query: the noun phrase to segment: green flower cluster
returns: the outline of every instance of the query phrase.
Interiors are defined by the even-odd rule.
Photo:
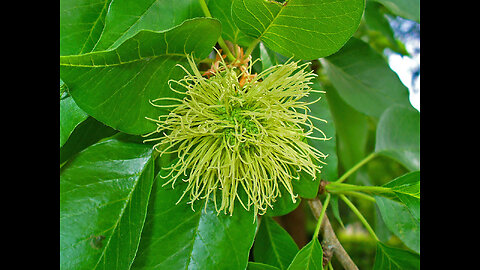
[[[203,77],[193,60],[189,57],[189,62],[192,73],[182,66],[187,75],[179,81],[170,81],[170,88],[175,92],[183,95],[184,99],[162,98],[151,101],[152,105],[159,107],[172,107],[170,113],[151,120],[157,123],[156,129],[146,137],[160,132],[162,136],[145,141],[159,141],[154,148],[162,153],[176,153],[179,159],[169,168],[169,174],[163,177],[173,186],[178,178],[183,177],[188,184],[180,200],[188,193],[191,204],[198,199],[206,199],[213,195],[213,201],[218,212],[233,213],[236,199],[248,210],[253,207],[255,214],[263,214],[273,203],[280,194],[280,186],[285,187],[294,202],[296,197],[292,188],[292,179],[299,179],[299,172],[304,171],[315,179],[326,156],[306,142],[306,138],[326,140],[325,134],[313,125],[312,119],[325,121],[309,115],[309,105],[315,102],[306,102],[301,99],[313,91],[310,86],[314,73],[307,70],[307,64],[300,65],[296,62],[290,62],[272,67],[244,82],[239,84],[240,78],[250,71],[251,67],[241,69],[227,65],[222,59],[210,78]],[[325,137],[319,138],[310,135],[317,129]],[[243,189],[247,196],[243,200],[239,194],[239,189]],[[179,103],[173,105],[160,103],[173,100]],[[172,84],[183,87],[182,91],[175,89]]]

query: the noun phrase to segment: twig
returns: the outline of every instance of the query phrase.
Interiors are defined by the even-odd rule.
[[[346,270],[358,270],[358,268],[340,243],[334,232],[332,227],[326,214],[323,218],[322,224],[320,228],[320,232],[323,238],[323,242],[328,246],[333,247],[333,253],[334,255]],[[322,210],[323,206],[321,202],[318,198],[314,198],[316,199],[308,200],[308,202],[314,216],[318,219]]]

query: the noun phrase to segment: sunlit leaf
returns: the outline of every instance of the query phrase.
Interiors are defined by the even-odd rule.
[[[288,57],[292,56],[299,59],[309,60],[327,56],[339,50],[356,30],[362,17],[365,1],[359,0],[334,1],[330,0],[292,0],[281,3],[275,1],[253,0],[234,0],[232,8],[232,15],[235,23],[241,31],[249,36],[259,39],[264,42],[266,46],[279,53]]]
[[[180,64],[188,66],[186,62],[186,54],[194,53],[195,57],[201,58],[208,55],[220,34],[220,24],[216,19],[202,18],[187,20],[179,26],[163,32],[142,31],[124,42],[118,47],[112,50],[96,52],[81,55],[60,57],[60,73],[77,105],[88,114],[111,127],[126,133],[135,134],[144,134],[155,129],[155,124],[144,117],[155,118],[167,112],[153,106],[148,101],[164,96],[173,96],[174,92],[169,87],[167,82],[171,79],[178,79],[184,76],[184,71],[175,65]]]

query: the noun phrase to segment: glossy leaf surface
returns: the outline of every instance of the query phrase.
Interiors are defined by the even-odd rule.
[[[320,243],[317,238],[313,239],[299,251],[288,268],[288,270],[323,270],[323,250]]]
[[[140,144],[126,143],[115,140],[110,140],[94,145],[82,152],[73,160],[69,162],[61,169],[60,178],[60,269],[129,269],[135,256],[144,222],[153,179],[153,163],[151,159],[151,148]]]
[[[287,268],[299,250],[296,244],[290,235],[275,221],[269,217],[263,217],[261,221],[260,226],[255,239],[254,256],[255,261],[278,267],[280,269],[287,269]]]
[[[195,211],[192,210],[191,205],[186,203],[186,198],[176,204],[183,192],[186,184],[176,183],[173,190],[170,185],[162,187],[164,180],[157,176],[153,189],[144,230],[138,252],[132,269],[224,269],[227,265],[229,269],[246,269],[249,251],[253,243],[257,223],[253,221],[253,211],[247,212],[239,205],[234,211],[232,216],[221,213],[217,215],[213,201],[209,202],[205,210],[203,201],[195,203]]]

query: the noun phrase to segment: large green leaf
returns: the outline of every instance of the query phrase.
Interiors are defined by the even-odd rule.
[[[253,211],[247,212],[239,205],[234,211],[232,216],[223,213],[217,214],[214,204],[211,200],[204,210],[204,201],[198,201],[194,205],[196,211],[191,210],[191,205],[186,203],[186,198],[176,204],[186,187],[185,183],[176,183],[173,190],[170,184],[162,188],[163,179],[157,176],[152,192],[145,226],[137,255],[131,269],[246,269],[249,251],[253,243],[257,222],[253,220]]]
[[[313,239],[299,251],[288,268],[288,270],[323,270],[323,251],[322,247],[317,238]]]
[[[343,48],[338,52],[322,60],[322,64],[325,66],[328,77],[342,98],[351,106],[362,113],[378,118],[391,105],[398,104],[410,106],[408,89],[400,80],[397,74],[391,70],[387,63],[380,54],[379,54],[366,43],[357,38],[351,38]]]
[[[141,30],[145,30],[160,31],[169,29],[182,23],[184,20],[204,16],[198,0],[176,0],[174,4],[169,0],[136,0],[134,1],[113,1],[109,8],[109,11],[105,19],[105,27],[99,40],[95,47],[95,51],[105,50],[114,48],[136,34]]]
[[[416,221],[417,220],[420,224],[420,171],[414,171],[397,178],[388,183],[382,186],[391,188],[400,201],[404,203]]]
[[[381,117],[377,127],[375,151],[383,155],[388,156],[398,161],[410,170],[420,170],[420,113],[411,107],[397,106],[393,106],[386,110]]]
[[[325,140],[308,139],[308,143],[320,151],[328,156],[323,160],[321,160],[327,164],[321,164],[322,166],[321,173],[317,175],[317,177],[314,181],[311,176],[305,173],[300,173],[300,180],[292,180],[292,183],[295,193],[304,198],[315,198],[318,193],[319,184],[321,179],[329,181],[333,181],[337,178],[338,174],[337,170],[338,166],[338,161],[336,147],[336,135],[335,124],[327,100],[326,94],[312,92],[309,96],[305,98],[305,102],[312,102],[320,98],[316,103],[309,105],[310,110],[309,114],[317,118],[324,120],[328,122],[312,119],[314,126],[323,131],[324,135],[319,130],[314,130],[311,136],[319,138],[325,138]],[[320,84],[317,80],[314,80],[311,88],[317,90],[323,90]]]
[[[255,261],[279,267],[281,269],[286,269],[289,265],[299,250],[296,244],[289,234],[275,221],[269,217],[263,217],[255,239],[254,256]]]
[[[320,118],[326,121],[313,120],[316,127],[323,131],[328,140],[327,141],[311,139],[308,140],[309,144],[313,146],[320,151],[328,155],[324,162],[327,163],[323,165],[322,172],[320,176],[323,180],[332,181],[336,180],[338,177],[338,165],[336,132],[334,120],[327,98],[326,94],[311,93],[307,100],[307,101],[312,101],[321,97],[319,101],[309,106],[311,110],[311,115],[315,117]],[[320,90],[324,90],[318,80],[314,80],[312,86],[313,89]],[[323,136],[319,131],[315,130],[312,135],[316,137],[323,138]],[[313,198],[318,194],[314,194],[314,196],[309,198]]]
[[[399,202],[380,196],[375,196],[376,202],[382,218],[385,224],[390,231],[403,241],[404,244],[415,252],[420,253],[420,220],[415,217],[407,206]]]
[[[163,32],[147,31],[141,31],[131,38],[112,50],[96,52],[81,55],[60,57],[60,67],[61,77],[69,87],[70,93],[79,107],[90,115],[109,126],[124,132],[137,135],[146,133],[155,129],[155,124],[151,121],[146,120],[145,117],[155,118],[167,112],[151,105],[148,101],[164,96],[173,96],[174,92],[169,87],[167,82],[171,79],[180,79],[184,74],[183,70],[175,65],[180,64],[187,65],[185,55],[194,52],[195,56],[201,58],[208,55],[220,34],[220,23],[217,19],[205,18],[199,18],[186,21],[179,26]]]
[[[109,6],[112,0],[60,0],[60,55],[72,55],[86,53],[92,50],[101,34],[104,27],[105,18]]]
[[[65,270],[70,269],[129,269],[135,256],[146,216],[148,201],[153,180],[152,148],[145,145],[109,140],[91,146],[82,152],[62,168],[60,174],[60,268]]]
[[[338,161],[346,171],[364,158],[366,153],[366,147],[368,132],[368,124],[367,117],[350,106],[339,96],[338,91],[333,87],[331,86],[326,89],[328,102],[334,121],[337,143],[337,149]],[[349,179],[353,179],[356,175],[352,175]],[[355,137],[351,135],[355,133]]]
[[[420,256],[409,251],[390,247],[380,242],[377,242],[377,245],[375,261],[373,268],[373,270],[383,270],[387,269],[392,270],[411,270],[420,269]]]
[[[250,36],[261,40],[270,48],[286,56],[309,60],[327,56],[339,50],[353,34],[359,25],[364,9],[364,0],[292,0],[281,3],[275,1],[255,0],[233,0],[232,15],[235,23],[241,31]]]

